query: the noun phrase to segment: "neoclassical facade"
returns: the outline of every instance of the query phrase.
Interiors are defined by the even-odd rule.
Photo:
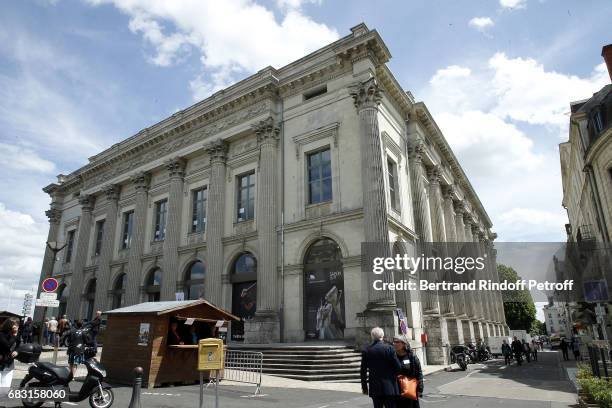
[[[61,282],[62,309],[72,318],[90,318],[93,312],[142,302],[202,297],[244,318],[244,323],[231,326],[230,340],[257,343],[340,339],[361,344],[372,325],[382,325],[389,331],[398,331],[397,308],[406,315],[410,336],[417,344],[425,331],[430,339],[427,350],[429,363],[445,360],[444,345],[503,333],[505,323],[500,293],[437,295],[433,293],[373,291],[371,274],[361,273],[361,242],[387,243],[390,252],[405,242],[474,242],[492,246],[491,222],[470,183],[426,106],[403,90],[386,65],[391,55],[377,32],[360,23],[347,36],[280,69],[269,67],[91,157],[86,165],[43,189],[51,196],[49,241],[67,243],[55,262],[50,249],[45,254],[41,280],[52,272]],[[403,278],[401,274],[383,274],[385,282]],[[496,280],[494,267],[487,275]]]

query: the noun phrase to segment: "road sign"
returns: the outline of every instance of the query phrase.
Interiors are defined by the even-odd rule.
[[[58,289],[59,285],[59,282],[54,278],[46,278],[42,283],[42,290],[45,292],[54,292]]]
[[[38,299],[37,298],[35,307],[44,307],[55,308],[59,307],[60,302],[58,301],[60,300],[50,300],[42,299]]]
[[[41,292],[39,296],[40,299],[43,300],[49,301],[50,300],[57,300],[57,293],[49,292]]]

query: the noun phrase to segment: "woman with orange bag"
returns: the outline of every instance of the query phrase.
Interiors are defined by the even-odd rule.
[[[398,397],[396,404],[397,408],[419,408],[419,402],[418,398],[423,394],[423,375],[420,362],[417,356],[411,349],[409,342],[405,335],[394,336],[393,345],[402,367],[398,379],[400,383],[400,392],[402,395]]]

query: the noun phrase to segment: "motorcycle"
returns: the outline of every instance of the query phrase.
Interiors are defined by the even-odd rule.
[[[107,408],[111,407],[114,401],[114,395],[110,385],[102,381],[106,375],[104,367],[91,355],[96,353],[90,350],[86,350],[86,359],[83,364],[87,367],[87,375],[81,387],[78,391],[74,391],[70,390],[69,384],[73,379],[72,373],[68,367],[55,365],[47,362],[34,362],[30,367],[27,374],[21,382],[20,387],[24,389],[33,389],[40,388],[62,390],[66,390],[66,399],[70,402],[79,402],[89,398],[89,405],[93,408]],[[22,400],[23,406],[27,408],[36,408],[42,406],[44,402],[34,399],[26,398]]]
[[[451,348],[451,363],[457,363],[462,371],[466,371],[468,365],[467,348],[462,345],[456,345]]]

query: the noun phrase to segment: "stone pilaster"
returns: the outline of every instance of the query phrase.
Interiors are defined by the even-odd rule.
[[[49,222],[49,230],[47,238],[47,242],[55,242],[55,245],[61,245],[57,241],[60,223],[61,221],[62,211],[52,204],[51,208],[44,213],[47,215]],[[45,248],[41,272],[37,289],[37,293],[38,295],[41,291],[42,282],[47,278],[52,276],[54,264],[55,264],[55,253],[47,244]],[[43,320],[43,308],[40,307],[35,309],[34,320],[38,322]]]
[[[424,181],[424,168],[422,159],[425,149],[424,145],[420,140],[413,143],[409,150],[409,162],[411,178],[414,211],[415,229],[420,238],[421,242],[432,242],[431,221],[429,214],[428,208],[426,188]]]
[[[208,262],[207,275],[205,281],[205,291],[204,295],[207,300],[216,305],[222,307],[222,295],[221,286],[223,271],[223,248],[222,239],[224,235],[225,186],[226,164],[228,148],[228,144],[220,139],[209,144],[205,147],[206,151],[210,158],[211,168],[210,182],[208,194],[207,230],[206,235]]]
[[[353,86],[350,91],[359,116],[361,157],[364,224],[364,233],[366,242],[379,244],[380,248],[376,256],[390,257],[389,231],[387,215],[386,197],[384,189],[384,172],[381,141],[378,122],[378,107],[382,98],[382,92],[375,78],[371,78]],[[387,290],[375,291],[372,286],[375,279],[381,279],[385,282],[390,283],[394,281],[392,271],[387,271],[380,275],[368,274],[368,292],[369,308],[395,307],[394,291]]]
[[[176,286],[177,281],[181,280],[179,268],[178,248],[180,244],[180,240],[182,213],[184,175],[186,163],[184,159],[176,157],[165,163],[169,176],[169,190],[168,207],[166,225],[166,233],[163,245],[163,269],[164,277],[161,284],[161,300],[175,300]]]
[[[67,311],[69,319],[78,319],[82,318],[80,309],[81,303],[81,291],[84,286],[83,277],[83,271],[86,265],[92,220],[92,212],[95,200],[93,196],[89,195],[80,195],[79,202],[81,206],[81,216],[79,222],[77,244],[72,270],[71,287],[72,295],[68,298]]]
[[[258,195],[256,211],[260,258],[257,270],[257,309],[255,317],[249,322],[245,322],[245,343],[271,343],[280,341],[280,331],[278,309],[277,242],[277,213],[276,209],[277,197],[278,140],[280,131],[271,117],[254,126],[260,149],[258,184]]]
[[[131,245],[129,249],[127,273],[126,294],[126,305],[130,305],[140,303],[141,299],[140,288],[142,284],[142,278],[141,274],[142,264],[141,259],[144,250],[146,219],[148,204],[148,192],[151,178],[149,173],[141,172],[132,177],[130,181],[134,184],[135,190],[135,208],[133,218],[132,236]],[[167,271],[162,270],[162,286],[165,278],[165,272]]]
[[[455,222],[456,226],[457,242],[463,243],[467,241],[465,241],[465,231],[464,218],[465,208],[461,202],[455,204],[454,208],[455,212]]]
[[[114,249],[118,211],[118,203],[120,188],[117,184],[104,187],[103,191],[106,196],[106,216],[104,225],[103,238],[102,244],[99,256],[96,289],[95,300],[96,310],[106,311],[109,306],[108,301],[108,292],[111,288],[110,278],[110,264],[112,261]]]
[[[454,205],[454,189],[451,185],[444,189],[443,196],[444,213],[446,230],[447,241],[453,243],[448,246],[453,251],[448,255],[456,257],[459,250],[459,245],[456,216]],[[465,296],[463,291],[454,291],[452,294],[453,310],[456,316],[460,316],[465,314]],[[451,274],[453,282],[461,282],[462,277],[453,272]]]

